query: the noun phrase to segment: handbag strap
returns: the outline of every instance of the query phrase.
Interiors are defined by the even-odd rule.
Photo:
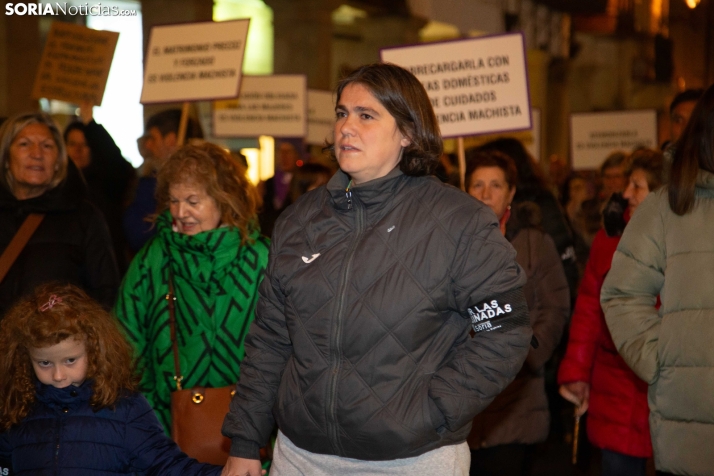
[[[182,383],[183,377],[180,370],[180,365],[178,348],[176,330],[175,305],[176,299],[173,282],[173,276],[169,262],[168,269],[168,283],[169,291],[165,298],[168,302],[169,315],[170,331],[174,361],[175,376],[173,377],[176,382],[177,390],[182,390]]]
[[[26,218],[0,257],[0,283],[9,271],[11,267],[30,239],[44,218],[44,214],[31,213]]]

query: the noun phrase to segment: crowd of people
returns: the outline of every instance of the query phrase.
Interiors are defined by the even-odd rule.
[[[167,110],[151,116],[138,143],[146,162],[134,171],[105,129],[94,121],[91,104],[80,104],[79,117],[62,132],[47,113],[24,113],[6,120],[0,129],[0,440],[0,475],[123,474],[256,476],[266,473],[261,448],[272,447],[271,475],[383,474],[528,475],[538,446],[548,439],[564,411],[587,416],[587,438],[600,451],[602,476],[646,476],[652,460],[658,475],[714,475],[714,458],[705,448],[714,434],[710,374],[714,303],[707,287],[714,277],[714,136],[714,89],[680,93],[671,104],[671,139],[659,150],[614,151],[597,171],[561,171],[548,177],[519,140],[503,137],[466,150],[465,192],[449,184],[458,181],[458,171],[443,150],[437,119],[423,85],[409,72],[391,64],[370,64],[347,75],[337,85],[334,136],[324,147],[334,167],[308,159],[293,140],[278,144],[275,177],[254,187],[239,156],[204,140],[199,123],[190,118],[182,145],[181,111]],[[224,467],[196,461],[171,440],[172,392],[185,388],[231,387],[236,388],[221,432],[232,441]]]

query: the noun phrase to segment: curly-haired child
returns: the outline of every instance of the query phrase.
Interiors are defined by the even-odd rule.
[[[147,401],[137,391],[131,350],[111,316],[81,290],[71,285],[49,284],[41,286],[14,306],[0,323],[0,453],[0,457],[11,460],[14,475],[120,475],[137,473],[151,475],[219,475],[222,468],[200,463],[181,452],[177,445],[167,437]]]

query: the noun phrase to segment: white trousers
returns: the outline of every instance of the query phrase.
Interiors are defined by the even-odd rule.
[[[395,476],[399,475],[422,476],[468,476],[470,467],[470,451],[466,441],[460,444],[441,447],[416,457],[382,461],[367,461],[336,456],[311,453],[294,445],[282,432],[278,432],[270,472],[270,476],[361,476],[384,475]]]

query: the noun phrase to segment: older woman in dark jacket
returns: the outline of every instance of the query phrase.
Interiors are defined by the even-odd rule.
[[[43,214],[44,218],[0,284],[0,317],[16,299],[32,290],[39,284],[50,281],[59,281],[79,285],[108,309],[113,304],[119,283],[118,271],[107,226],[99,211],[85,199],[85,189],[79,184],[67,179],[68,161],[61,134],[56,124],[48,115],[41,113],[24,113],[7,120],[0,130],[0,241],[0,252],[4,252],[22,224],[30,214]]]
[[[472,453],[471,474],[482,476],[520,476],[527,465],[528,446],[546,440],[549,429],[550,416],[545,389],[544,367],[559,341],[569,314],[569,289],[558,252],[552,238],[540,230],[541,214],[539,207],[531,202],[523,202],[510,209],[516,191],[517,171],[513,161],[506,155],[494,150],[476,151],[470,156],[466,171],[467,191],[492,209],[499,221],[502,231],[516,250],[518,262],[525,271],[528,279],[524,290],[530,313],[530,321],[537,344],[532,347],[523,366],[513,382],[481,413],[474,420],[468,440]]]

